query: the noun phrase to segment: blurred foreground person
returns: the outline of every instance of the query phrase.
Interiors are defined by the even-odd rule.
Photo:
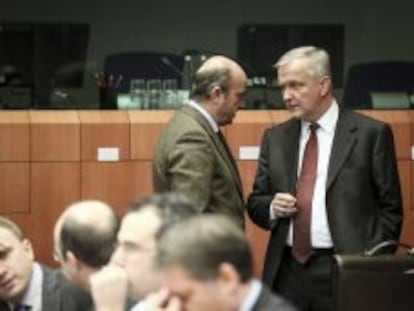
[[[69,285],[59,271],[51,269],[34,261],[34,254],[31,243],[24,235],[22,231],[15,223],[4,217],[0,217],[0,311],[8,310],[55,311],[65,311],[86,310],[82,304],[82,300],[76,302],[67,290]]]
[[[94,200],[84,200],[70,205],[59,217],[55,225],[54,232],[54,254],[55,258],[61,265],[61,270],[68,281],[73,285],[68,289],[75,300],[83,300],[82,306],[86,306],[84,310],[93,310],[93,302],[90,293],[89,277],[95,273],[108,263],[115,247],[116,237],[119,227],[120,222],[117,215],[110,206],[103,202]]]
[[[200,215],[188,219],[172,227],[161,238],[158,245],[158,262],[163,272],[164,285],[167,290],[147,299],[158,303],[162,310],[210,311],[215,310],[231,311],[242,310],[274,310],[285,311],[296,310],[282,298],[275,295],[265,286],[253,277],[252,257],[248,243],[242,230],[226,217],[218,215]]]
[[[103,202],[90,200],[91,201],[80,201],[69,206],[62,214],[56,223],[54,232],[55,248],[55,257],[60,262],[63,272],[70,282],[77,286],[85,291],[89,291],[89,277],[109,262],[115,247],[116,238],[120,222],[118,217],[109,205]]]
[[[99,272],[91,276],[92,292],[96,311],[112,310],[110,311],[124,310],[126,297],[138,301],[150,293],[158,290],[160,286],[160,275],[155,261],[157,242],[157,235],[173,224],[195,214],[197,210],[193,204],[184,195],[171,193],[153,195],[131,203],[127,214],[123,217],[117,239],[117,246],[109,264]],[[143,310],[139,304],[131,310]]]

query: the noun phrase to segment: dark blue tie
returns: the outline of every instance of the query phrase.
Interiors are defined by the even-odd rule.
[[[21,305],[16,305],[13,310],[14,311],[28,311],[32,308],[30,306],[19,304]]]

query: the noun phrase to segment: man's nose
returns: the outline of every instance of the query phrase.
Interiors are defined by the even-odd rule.
[[[284,88],[282,91],[282,93],[283,101],[287,101],[291,99],[292,93],[290,89],[291,88]]]
[[[110,262],[115,265],[122,267],[123,267],[124,263],[124,256],[122,251],[119,246],[118,248],[116,248],[111,257]]]

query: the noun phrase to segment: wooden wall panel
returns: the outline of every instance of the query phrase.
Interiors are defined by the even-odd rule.
[[[237,113],[232,125],[225,127],[224,134],[235,158],[240,160],[240,155],[241,147],[260,147],[262,137],[265,130],[271,126],[271,121],[269,113],[266,111],[244,111],[242,110]]]
[[[7,213],[27,213],[30,211],[29,198],[29,162],[0,162],[0,214]]]
[[[82,161],[97,161],[98,148],[106,147],[115,148],[119,148],[119,160],[124,161],[130,159],[130,127],[128,115],[127,111],[79,111],[79,117],[81,125],[81,157]]]
[[[414,210],[412,204],[413,197],[412,192],[413,183],[412,178],[412,161],[406,160],[399,160],[398,163],[399,173],[401,186],[402,190],[403,200],[404,218],[402,231],[400,239],[402,241],[414,245],[414,229],[413,214]]]
[[[124,213],[129,202],[136,198],[148,195],[152,193],[151,165],[151,161],[128,161],[130,162],[108,163],[82,163],[82,199],[97,199],[102,200],[108,203],[117,210],[120,214]]]
[[[29,162],[29,113],[26,111],[5,111],[0,114],[0,162],[7,161],[12,161]]]
[[[0,181],[0,213],[18,222],[32,239],[39,259],[52,265],[52,233],[55,220],[66,206],[80,199],[95,198],[103,200],[114,206],[119,212],[123,213],[128,202],[137,197],[148,195],[153,192],[152,185],[151,163],[154,146],[166,124],[176,111],[2,111],[0,115],[0,175],[5,177]],[[397,147],[398,163],[403,190],[405,216],[402,237],[403,241],[414,245],[414,205],[412,193],[414,182],[414,165],[411,155],[411,147],[414,143],[414,111],[364,111],[363,113],[384,121],[391,123]],[[239,111],[233,125],[224,128],[224,132],[235,156],[239,159],[239,146],[260,146],[263,131],[273,124],[277,124],[290,118],[290,113],[285,110],[274,111]],[[261,274],[268,234],[247,220],[247,236],[253,248],[256,276]],[[239,161],[238,163],[242,177],[245,197],[251,192],[257,164],[256,160],[248,161]],[[111,147],[116,146],[120,148],[121,162],[96,162],[96,148],[100,146]]]
[[[291,118],[291,113],[287,110],[273,110],[269,112],[271,120],[273,125],[279,124],[288,120]]]
[[[54,224],[58,216],[68,205],[80,199],[80,163],[67,163],[63,162],[55,163],[40,162],[38,163],[31,163],[31,174],[30,179],[31,191],[30,201],[31,227],[27,229],[30,233],[39,259],[49,264],[53,264],[52,252],[53,238],[53,230]]]
[[[175,111],[129,111],[129,116],[131,124],[131,159],[136,160],[152,160],[155,146],[162,131],[168,122],[174,115]]]
[[[80,125],[78,115],[75,111],[29,111],[31,128],[30,131],[30,157],[31,161],[43,161],[47,162],[54,161],[80,161]]]
[[[134,161],[132,163],[131,170],[133,174],[134,190],[137,198],[150,195],[154,193],[152,182],[152,161]]]
[[[410,184],[406,187],[409,194],[410,192],[410,203],[407,208],[405,208],[404,222],[403,241],[405,241],[411,245],[414,245],[414,196],[413,192],[414,186],[414,111],[409,111],[409,117],[411,129],[411,150],[410,165],[409,163],[410,168],[404,167],[404,169],[410,172],[409,180]],[[408,180],[404,182],[408,184]],[[406,196],[408,194],[402,193]]]

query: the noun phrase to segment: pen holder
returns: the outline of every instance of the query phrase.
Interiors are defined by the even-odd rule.
[[[117,91],[115,88],[109,87],[101,87],[100,86],[99,91],[100,109],[117,109]]]

